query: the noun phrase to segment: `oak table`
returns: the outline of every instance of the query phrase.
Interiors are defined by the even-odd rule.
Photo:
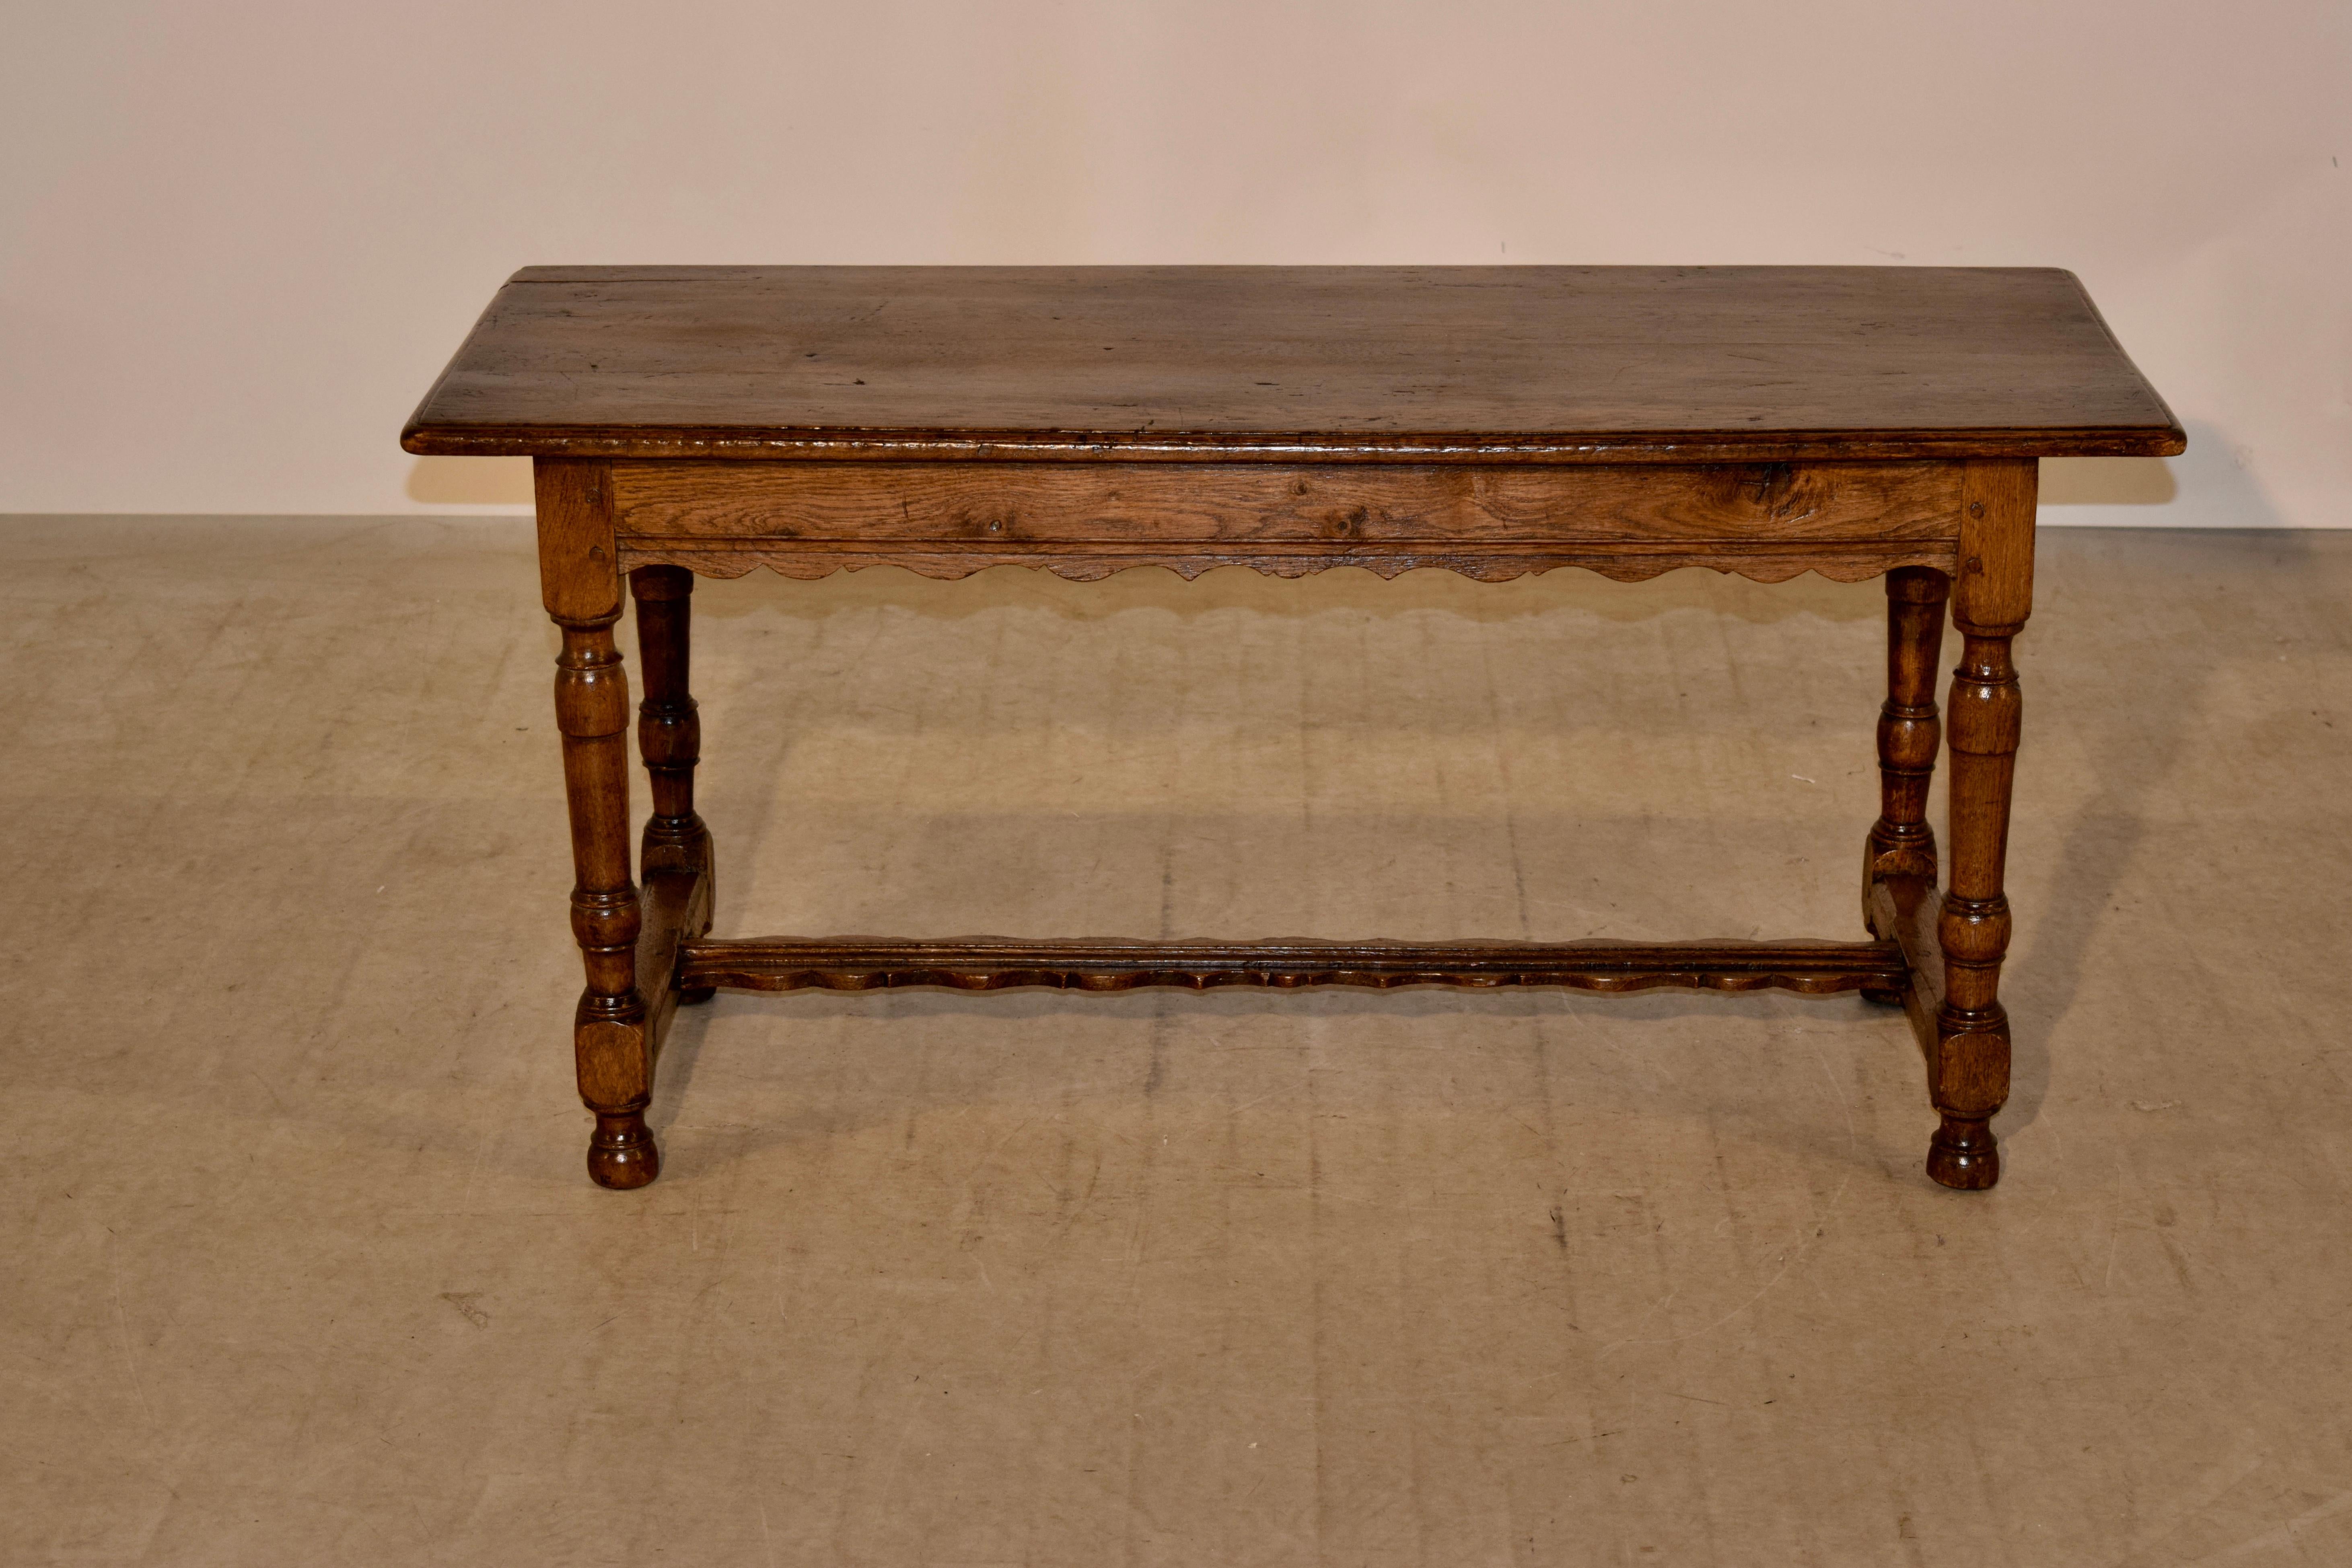
[[[576,873],[571,921],[587,971],[573,1032],[593,1180],[621,1189],[654,1181],[659,1155],[644,1119],[661,1038],[675,1008],[730,988],[1417,984],[1849,991],[1907,1009],[1939,1117],[1926,1170],[1947,1187],[1990,1188],[2000,1172],[1990,1120],[2007,1097],[2011,1034],[1996,989],[2011,925],[2002,878],[2021,703],[2011,644],[2029,617],[2039,458],[2178,454],[2184,434],[2067,271],[1901,268],[526,268],[502,287],[404,433],[410,453],[533,458],[543,602],[562,633],[555,692]],[[1486,581],[1570,565],[1628,581],[1696,565],[1773,583],[1809,570],[1840,581],[1886,578],[1889,690],[1876,727],[1882,807],[1863,851],[1862,912],[1872,940],[1617,943],[711,938],[713,844],[692,803],[699,726],[688,679],[692,577],[737,577],[761,564],[800,579],[881,563],[947,578],[1011,563],[1088,580],[1142,564],[1193,574],[1234,563],[1287,577],[1339,566],[1447,569]],[[1932,689],[1948,603],[1964,645],[1949,690],[1949,883],[1942,891],[1926,804],[1941,729]],[[625,678],[614,637],[625,578],[635,602],[645,692],[635,726],[653,804],[632,868]]]

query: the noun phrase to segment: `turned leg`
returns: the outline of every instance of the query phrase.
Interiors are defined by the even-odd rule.
[[[1933,689],[1950,583],[1946,574],[1928,568],[1910,567],[1895,569],[1885,580],[1888,600],[1887,695],[1876,731],[1883,809],[1866,838],[1862,895],[1865,927],[1871,926],[1871,893],[1879,881],[1892,876],[1917,877],[1932,887],[1938,871],[1936,838],[1927,818],[1927,797],[1941,737]],[[1896,990],[1864,989],[1863,995],[1870,1001],[1900,1005],[1904,996]]]
[[[667,869],[698,871],[710,889],[714,868],[709,830],[694,808],[694,773],[698,761],[699,726],[698,709],[689,688],[692,574],[678,566],[641,567],[630,574],[645,695],[639,708],[638,745],[650,783],[653,812],[644,830],[641,852],[642,876]],[[715,994],[711,987],[695,987],[677,992],[681,1005],[705,1002]],[[686,935],[699,936],[708,931],[708,917]]]
[[[575,870],[571,924],[583,957],[587,983],[575,1014],[575,1048],[581,1095],[598,1121],[587,1157],[591,1178],[605,1187],[632,1188],[650,1183],[658,1173],[658,1152],[642,1115],[650,1100],[651,1079],[646,1004],[635,984],[635,960],[641,922],[638,895],[631,878],[626,742],[626,679],[609,619],[595,626],[565,626],[556,689]]]
[[[1937,935],[1944,963],[1944,996],[1937,1015],[1929,1089],[1941,1122],[1932,1140],[1926,1167],[1934,1180],[1951,1188],[1988,1189],[2000,1178],[2000,1158],[1990,1123],[2007,1098],[2011,1061],[2011,1027],[1997,994],[2000,970],[2011,935],[2011,914],[2004,890],[2005,860],[2021,702],[2011,647],[2030,612],[2035,465],[2028,462],[1970,464],[1953,616],[1964,644],[1948,703],[1950,881],[1940,909]]]
[[[583,954],[587,984],[575,1012],[574,1046],[580,1094],[597,1121],[586,1159],[592,1179],[609,1189],[643,1187],[659,1174],[658,1151],[644,1120],[653,1080],[647,1009],[635,980],[635,951],[642,923],[638,894],[632,879],[627,753],[628,700],[626,679],[613,632],[621,606],[605,470],[598,462],[541,458],[536,463],[541,584],[548,610],[562,632],[554,693],[562,752],[575,879],[571,902],[572,930]]]

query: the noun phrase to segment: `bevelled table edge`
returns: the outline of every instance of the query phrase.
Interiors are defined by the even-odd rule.
[[[1446,433],[1337,432],[1331,433],[898,429],[801,429],[763,426],[633,427],[425,423],[414,416],[402,434],[402,449],[416,456],[692,458],[730,460],[1531,464],[1885,461],[2177,456],[2187,448],[2180,425],[2073,427],[1750,431],[1571,432],[1471,437]]]

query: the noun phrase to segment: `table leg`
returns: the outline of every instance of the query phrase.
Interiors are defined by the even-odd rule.
[[[562,742],[575,880],[571,900],[572,931],[583,957],[586,985],[575,1012],[574,1040],[579,1093],[597,1121],[586,1158],[591,1179],[608,1188],[642,1187],[658,1175],[659,1153],[642,1114],[650,1101],[653,1063],[649,1009],[636,982],[636,947],[643,925],[639,896],[632,878],[627,740],[629,708],[626,678],[612,630],[622,608],[611,512],[609,479],[601,462],[540,458],[535,463],[541,582],[546,608],[562,633],[553,696]]]
[[[635,961],[642,921],[638,895],[631,876],[626,744],[627,704],[626,679],[609,620],[594,626],[564,625],[556,689],[575,873],[571,925],[583,956],[586,985],[575,1013],[575,1049],[580,1093],[598,1121],[586,1159],[593,1180],[608,1188],[644,1186],[658,1174],[658,1152],[642,1115],[650,1100],[651,1068],[646,1005],[635,984]]]
[[[1966,494],[1953,618],[1965,645],[1948,702],[1951,774],[1949,807],[1950,884],[1941,904],[1937,934],[1944,963],[1944,995],[1937,1015],[1929,1088],[1942,1121],[1932,1140],[1926,1167],[1934,1181],[1964,1190],[1991,1187],[1999,1178],[2000,1162],[1990,1121],[2008,1097],[2011,1032],[1997,994],[2000,970],[2012,922],[2004,889],[2005,857],[2022,703],[2011,646],[2030,614],[2036,466],[2029,461],[1972,464]]]
[[[699,757],[698,708],[689,690],[692,574],[680,566],[651,566],[629,574],[635,611],[645,697],[639,707],[638,746],[649,780],[653,809],[641,838],[641,875],[648,879],[661,869],[697,871],[706,881],[700,908],[707,911],[712,904],[714,862],[708,827],[694,809],[694,774]],[[688,987],[677,993],[681,1005],[707,1002],[715,993],[712,987]],[[707,934],[708,915],[685,935]]]
[[[1862,894],[1865,927],[1872,927],[1872,893],[1881,879],[1895,876],[1918,877],[1931,887],[1937,874],[1937,845],[1926,809],[1941,737],[1934,689],[1950,579],[1933,568],[1906,567],[1888,573],[1887,697],[1882,708],[1876,736],[1882,790],[1882,812],[1866,837]],[[1905,999],[1900,990],[1864,988],[1863,996],[1874,1002],[1900,1006]]]

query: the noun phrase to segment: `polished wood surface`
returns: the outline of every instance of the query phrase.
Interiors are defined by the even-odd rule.
[[[644,1186],[660,1169],[645,1111],[671,1013],[717,989],[1395,985],[1851,991],[1906,1009],[1937,1115],[1926,1173],[1947,1187],[1990,1188],[2000,1171],[1991,1121],[2008,1095],[2010,1027],[1998,991],[2011,926],[2003,874],[2021,708],[2011,644],[2030,617],[2038,458],[2179,450],[2180,434],[2068,274],[2039,270],[1896,268],[531,268],[503,290],[408,430],[410,450],[535,455],[544,604],[562,633],[555,693],[575,870],[572,921],[586,978],[573,1028],[581,1097],[594,1117],[589,1173],[606,1187]],[[1862,903],[1872,941],[1530,943],[710,937],[715,855],[693,797],[701,725],[690,682],[693,579],[769,568],[801,578],[884,563],[949,578],[1010,563],[1087,579],[1148,563],[1186,574],[1233,564],[1287,576],[1339,566],[1444,569],[1487,580],[1572,565],[1630,580],[1691,564],[1774,582],[1808,570],[1844,581],[1887,578],[1886,696],[1876,719],[1879,814],[1865,837]],[[631,862],[627,683],[614,635],[627,577],[646,688],[635,727],[653,806]],[[1950,752],[1948,889],[1927,807],[1939,742]],[[1948,607],[1963,646],[1943,714],[1934,696]]]
[[[2073,274],[2051,269],[1835,267],[1110,268],[607,267],[525,268],[502,289],[407,426],[406,449],[435,454],[935,459],[1668,462],[2164,454],[2182,449],[2179,425],[2121,350]]]
[[[1303,941],[1217,942],[1024,941],[983,937],[928,941],[845,937],[831,939],[766,938],[688,942],[678,959],[683,984],[768,991],[875,989],[919,985],[982,991],[1025,985],[1109,993],[1153,985],[1204,990],[1237,984],[1281,989],[1329,984],[1381,989],[1427,984],[1467,987],[1552,986],[1608,993],[1667,988],[1742,991],[1775,988],[1820,994],[1899,984],[1907,972],[1898,945],[1890,940],[1870,942],[1717,941],[1682,943],[1471,942],[1425,943]]]
[[[612,628],[622,612],[620,579],[611,540],[610,490],[602,469],[593,465],[549,464],[538,469],[537,500],[544,603],[562,635],[554,691],[576,878],[571,900],[572,931],[583,955],[586,984],[575,1011],[574,1043],[579,1093],[597,1120],[587,1157],[591,1176],[603,1186],[625,1188],[645,1185],[659,1173],[658,1152],[642,1116],[650,1100],[654,1045],[651,1011],[637,984],[636,960],[643,926],[637,889],[632,876],[626,732],[629,726],[627,681]]]
[[[1871,921],[1873,889],[1888,877],[1911,876],[1935,880],[1937,864],[1935,834],[1927,820],[1927,798],[1942,733],[1933,693],[1951,579],[1945,572],[1906,567],[1890,573],[1885,584],[1888,599],[1887,699],[1882,707],[1876,733],[1881,782],[1881,814],[1866,837],[1862,895],[1865,924]],[[1871,992],[1874,1000],[1899,1002],[1898,994]]]
[[[1953,620],[1964,644],[1947,704],[1950,768],[1950,874],[1937,925],[1945,984],[1930,1070],[1932,1098],[1942,1120],[1927,1159],[1930,1174],[1949,1187],[1990,1187],[1999,1177],[1999,1157],[1989,1122],[2007,1099],[2011,1062],[2011,1026],[1998,997],[1999,978],[2012,929],[2003,875],[2016,756],[2021,736],[2021,696],[2011,646],[2030,615],[2037,477],[2035,464],[1971,465],[1962,512],[1961,560],[1952,595]]]
[[[1039,566],[1084,581],[1138,565],[1162,565],[1189,578],[1221,565],[1243,565],[1282,577],[1352,565],[1386,576],[1430,566],[1491,582],[1571,564],[1628,581],[1693,564],[1775,582],[1808,571],[1852,582],[1910,565],[1953,570],[1958,541],[1960,465],[1945,463],[1540,466],[742,462],[621,461],[611,465],[618,545],[625,563],[662,563],[731,577],[761,564],[803,579],[883,563],[947,578],[1003,563]]]
[[[639,752],[649,779],[652,807],[641,837],[639,862],[648,881],[664,872],[697,879],[688,910],[674,931],[678,940],[707,934],[715,892],[715,861],[709,832],[694,805],[694,774],[699,760],[699,713],[689,689],[692,574],[678,567],[647,566],[629,573],[645,688],[637,730]],[[710,999],[709,987],[683,986],[675,993],[677,1002],[689,1005]],[[662,974],[673,972],[675,945],[660,958]]]

